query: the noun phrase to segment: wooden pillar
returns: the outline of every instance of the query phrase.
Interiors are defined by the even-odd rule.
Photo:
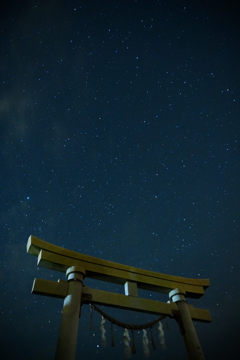
[[[67,269],[66,273],[68,281],[68,293],[64,300],[61,323],[60,327],[58,340],[55,358],[55,360],[74,360],[76,351],[79,317],[80,313],[82,290],[82,281],[85,275],[85,271],[82,267],[74,266]]]
[[[185,292],[179,289],[175,289],[169,292],[169,296],[171,301],[176,302],[179,310],[180,316],[181,325],[183,328],[183,335],[189,359],[190,360],[205,360],[204,355],[198,338],[192,319],[189,310],[188,305],[185,299]]]

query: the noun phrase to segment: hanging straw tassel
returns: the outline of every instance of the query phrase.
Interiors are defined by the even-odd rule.
[[[149,341],[147,336],[147,332],[144,328],[143,331],[143,336],[142,340],[143,344],[143,347],[145,358],[148,358],[150,353],[149,350],[149,345],[148,347]]]
[[[130,341],[131,341],[128,330],[125,327],[125,330],[123,334],[123,339],[125,346],[125,356],[126,358],[130,358],[131,354]]]
[[[159,320],[159,324],[158,328],[159,332],[159,337],[161,346],[164,350],[166,349],[165,342],[164,333],[162,325],[162,324]]]
[[[152,328],[150,328],[151,340],[153,349],[156,350],[156,347],[154,339],[153,334]]]
[[[135,331],[131,330],[132,334],[132,354],[136,354],[136,349],[134,336],[134,332]]]
[[[166,317],[165,321],[166,323],[166,327],[169,332],[170,328]]]
[[[111,346],[114,347],[115,346],[114,335],[113,328],[113,324],[111,321]]]
[[[106,346],[106,338],[105,334],[106,332],[104,324],[105,326],[105,319],[102,315],[101,325],[100,327],[102,335],[102,345],[105,346]]]
[[[90,308],[90,329],[92,329],[92,322],[93,312],[93,308],[91,304],[89,304]]]

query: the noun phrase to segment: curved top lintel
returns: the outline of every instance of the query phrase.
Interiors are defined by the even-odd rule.
[[[31,235],[28,240],[27,245],[27,253],[40,257],[39,261],[39,265],[61,271],[65,272],[68,267],[76,265],[84,267],[86,270],[86,277],[88,277],[111,282],[124,284],[125,281],[132,281],[137,283],[139,288],[167,293],[175,288],[179,288],[184,289],[187,297],[199,298],[204,294],[204,290],[210,285],[209,279],[195,279],[169,275],[142,269],[94,257],[87,255],[63,248],[47,242]]]

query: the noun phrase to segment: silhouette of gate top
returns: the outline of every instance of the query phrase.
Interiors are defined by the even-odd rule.
[[[182,290],[185,294],[186,297],[195,298],[199,298],[204,295],[204,291],[210,284],[209,279],[195,279],[169,275],[142,269],[113,262],[90,256],[63,248],[49,243],[31,235],[28,240],[27,245],[27,252],[38,257],[38,265],[47,268],[58,271],[65,272],[70,266],[79,266],[84,268],[86,272],[86,277],[90,278],[124,285],[127,282],[132,282],[136,283],[138,288],[157,292],[169,294],[170,291],[177,288]]]

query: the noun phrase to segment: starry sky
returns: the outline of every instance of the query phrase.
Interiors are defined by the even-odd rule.
[[[63,300],[30,294],[34,277],[52,280],[64,279],[64,274],[37,267],[36,258],[26,253],[26,243],[30,234],[59,246],[100,258],[162,273],[195,278],[210,278],[211,284],[204,296],[197,300],[188,299],[190,304],[210,311],[213,320],[211,324],[194,323],[207,360],[237,359],[239,338],[237,331],[240,319],[239,260],[239,137],[240,133],[239,110],[240,53],[239,42],[240,33],[239,10],[232,1],[210,1],[138,0],[28,1],[2,1],[0,15],[0,82],[1,212],[0,267],[1,288],[0,301],[1,351],[4,359],[54,359]],[[89,308],[84,304],[80,320],[77,359],[124,359],[124,347],[121,328],[115,330],[116,348],[100,345],[100,314],[94,314],[93,330],[89,330]],[[169,331],[164,327],[167,350],[150,350],[150,359],[188,359],[176,320],[169,319]],[[109,309],[103,309],[109,314],[124,321],[140,324],[155,319],[152,315]],[[117,285],[85,279],[85,284],[99,289],[123,293]],[[140,292],[139,296],[167,302],[168,295]],[[137,353],[133,358],[144,359],[140,334],[136,334]]]

